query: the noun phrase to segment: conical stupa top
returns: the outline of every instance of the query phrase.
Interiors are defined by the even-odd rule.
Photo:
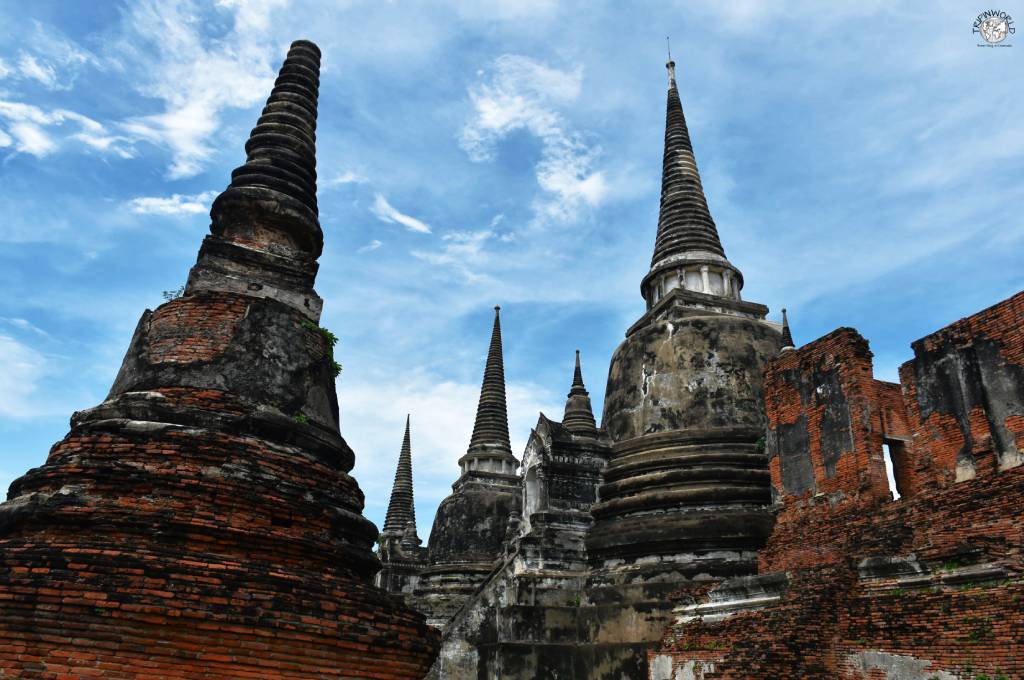
[[[562,423],[570,432],[583,436],[597,437],[597,429],[588,392],[584,385],[581,371],[579,350],[576,350],[575,364],[573,381],[566,404]]]
[[[411,526],[415,534],[415,517],[411,458],[410,419],[407,415],[404,437],[400,453],[390,500],[382,533],[393,534],[401,537]]]
[[[783,323],[781,345],[781,349],[794,349],[795,347],[788,320],[787,311],[784,307],[782,310],[783,318]]]
[[[666,259],[688,252],[703,252],[725,257],[715,224],[708,209],[675,79],[675,62],[670,60],[667,64],[669,79],[667,106],[661,199],[657,234],[652,263],[652,269]]]
[[[493,457],[512,458],[508,424],[500,319],[500,307],[496,306],[492,333],[473,432],[467,454],[471,456],[482,454]]]
[[[322,250],[322,234],[318,220],[316,185],[315,136],[321,50],[311,41],[299,40],[292,43],[263,111],[245,146],[247,157],[245,164],[233,171],[231,184],[214,202],[211,212],[213,234],[250,220],[253,212],[260,212],[261,222],[270,222],[287,233],[292,246],[317,258]]]

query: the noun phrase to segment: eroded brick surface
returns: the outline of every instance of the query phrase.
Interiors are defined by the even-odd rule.
[[[701,596],[679,600],[676,623],[667,631],[660,648],[649,653],[651,679],[678,678],[819,678],[929,680],[1024,678],[1024,533],[1019,512],[1024,503],[1024,466],[1019,465],[1024,388],[1024,292],[913,343],[915,358],[901,367],[901,386],[873,380],[868,343],[852,329],[840,329],[772,361],[764,372],[770,464],[778,511],[774,532],[759,556],[759,579],[774,584],[762,593],[726,580]],[[889,444],[900,500],[891,500],[881,445]]]
[[[44,465],[15,480],[0,511],[0,678],[421,678],[436,657],[440,635],[398,599],[370,585],[380,565],[371,552],[377,529],[362,516],[363,494],[350,474],[355,456],[339,432],[332,335],[318,326],[320,302],[312,288],[322,237],[316,214],[313,147],[319,50],[306,40],[294,43],[264,112],[247,145],[248,159],[213,205],[211,228],[182,297],[142,314],[110,393],[101,405],[73,414],[70,433],[53,447]]]

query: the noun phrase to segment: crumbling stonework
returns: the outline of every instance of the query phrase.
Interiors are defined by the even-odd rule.
[[[906,392],[906,407],[913,424],[913,441],[905,471],[906,493],[913,494],[922,489],[945,486],[956,481],[989,475],[1024,463],[1024,337],[1021,321],[1024,316],[1024,292],[971,316],[913,343],[914,359],[900,367],[900,378]]]
[[[587,569],[584,538],[593,521],[589,510],[595,501],[601,472],[610,454],[609,446],[595,424],[577,355],[575,371],[562,422],[553,421],[542,414],[530,436],[523,459],[522,516],[513,514],[505,538],[505,552],[486,580],[466,602],[445,629],[442,648],[431,678],[562,678],[593,677],[608,661],[608,653],[589,644],[589,629],[581,615]],[[619,665],[614,653],[611,662]]]
[[[672,615],[672,592],[704,590],[711,580],[752,573],[773,521],[767,456],[758,443],[765,431],[761,370],[781,349],[782,329],[766,320],[767,306],[741,300],[742,273],[728,261],[706,203],[670,61],[660,217],[651,268],[640,284],[647,311],[627,332],[609,369],[602,428],[597,429],[578,369],[561,424],[541,416],[525,452],[523,476],[510,480],[523,495],[523,517],[512,514],[503,542],[486,553],[503,557],[460,584],[465,588],[449,615],[435,673],[441,678],[641,678],[647,676],[647,649],[659,640]],[[459,489],[440,506],[430,543],[431,556],[482,533],[471,523],[484,516],[482,500],[455,507]],[[423,572],[421,585],[436,578],[431,567]],[[427,601],[420,610],[429,613],[437,609]]]
[[[604,472],[586,545],[589,564],[585,611],[591,643],[617,649],[622,665],[592,677],[643,677],[647,648],[657,642],[671,617],[671,593],[701,589],[708,580],[755,573],[757,550],[764,544],[772,525],[767,458],[758,444],[766,428],[760,375],[765,363],[779,352],[782,340],[779,326],[766,322],[767,306],[741,300],[742,274],[727,260],[705,200],[674,77],[674,64],[670,63],[661,209],[651,268],[640,285],[648,310],[627,332],[625,340],[614,353],[608,375],[602,425],[612,445],[612,457]]]
[[[426,550],[416,532],[408,419],[383,532],[362,517],[363,495],[350,473],[356,459],[339,431],[333,334],[318,326],[322,302],[313,287],[323,243],[316,200],[315,137],[320,52],[311,42],[294,42],[230,185],[211,206],[212,223],[182,296],[143,314],[107,400],[72,416],[70,432],[40,466],[14,482],[0,512],[0,677],[205,677],[664,680],[726,679],[967,680],[1024,678],[1024,531],[1024,292],[916,342],[897,384],[874,379],[868,342],[846,327],[796,349],[784,309],[782,326],[766,321],[767,306],[742,300],[743,274],[726,257],[702,187],[670,61],[661,204],[651,267],[640,283],[646,309],[611,358],[601,427],[596,424],[578,356],[561,423],[541,414],[519,465],[509,443],[499,308],[495,316],[473,433],[451,493],[440,505]],[[897,501],[886,477],[886,455],[891,460]]]
[[[419,580],[419,575],[427,562],[427,551],[417,533],[413,495],[412,458],[410,428],[410,417],[407,416],[404,436],[385,522],[378,540],[377,556],[381,563],[381,568],[375,579],[376,585],[391,593],[407,599],[413,592]]]
[[[211,233],[204,242],[184,295],[142,315],[111,393],[101,405],[72,415],[70,433],[53,447],[44,465],[15,480],[0,511],[0,676],[32,678],[275,677],[418,678],[430,667],[437,650],[437,636],[419,615],[369,583],[380,565],[370,551],[377,530],[361,514],[364,496],[350,474],[355,456],[339,432],[331,336],[318,327],[320,300],[312,288],[323,240],[316,209],[314,137],[320,52],[311,42],[294,42],[263,113],[246,146],[248,159],[213,205]]]
[[[914,680],[1024,677],[1024,543],[1019,510],[1024,500],[1024,466],[1019,465],[1024,367],[1024,292],[914,343],[915,358],[902,366],[900,387],[872,379],[868,343],[851,329],[840,329],[774,360],[764,372],[772,479],[778,502],[778,519],[767,545],[759,554],[759,577],[722,581],[704,595],[683,600],[659,650],[651,651],[651,679],[691,678],[896,678]],[[882,444],[889,444],[900,500],[892,500],[884,468]],[[963,474],[967,462],[974,474]]]
[[[443,628],[482,584],[501,561],[510,518],[520,512],[520,479],[516,473],[519,463],[512,453],[509,440],[499,307],[497,306],[473,432],[467,452],[460,460],[461,475],[453,485],[453,493],[443,500],[436,513],[428,547],[428,566],[421,572],[412,600],[417,610],[423,612],[431,625]]]

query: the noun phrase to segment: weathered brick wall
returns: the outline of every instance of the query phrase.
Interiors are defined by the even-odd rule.
[[[30,493],[28,504],[42,506],[4,537],[0,564],[0,676],[17,667],[23,677],[414,677],[429,664],[429,655],[416,648],[424,630],[418,616],[394,617],[395,603],[344,568],[350,560],[319,537],[339,533],[332,527],[354,482],[291,449],[235,436],[208,436],[171,431],[157,437],[150,434],[70,436],[53,448],[48,465],[23,478],[13,493]],[[72,467],[79,492],[65,489]]]
[[[884,409],[880,408],[876,396],[879,383],[872,378],[871,355],[867,341],[851,328],[840,328],[800,349],[785,352],[769,364],[765,372],[765,403],[768,420],[767,446],[773,487],[777,498],[795,499],[824,494],[834,499],[855,499],[862,502],[876,502],[889,497],[882,452]]]
[[[999,678],[1024,679],[1024,537],[1019,512],[1024,503],[1024,466],[991,478],[971,480],[914,498],[879,505],[868,514],[857,503],[806,507],[802,522],[780,527],[772,538],[787,547],[781,550],[770,543],[761,565],[767,570],[788,570],[791,583],[778,604],[733,615],[721,622],[694,621],[669,628],[660,648],[649,655],[652,668],[659,656],[670,657],[673,674],[664,677],[692,677],[706,680],[752,678],[777,680],[899,677],[909,680]],[[864,559],[891,556],[915,556],[918,573],[909,581],[861,578],[856,567]],[[807,550],[798,552],[789,547],[798,539],[809,545]],[[886,675],[896,667],[903,667],[905,675]]]
[[[1024,506],[1024,466],[1019,466],[1024,420],[1024,292],[914,343],[915,359],[901,367],[901,386],[872,379],[868,343],[852,329],[839,329],[798,350],[782,353],[765,371],[767,441],[779,511],[771,539],[759,555],[759,574],[788,573],[789,585],[779,599],[754,603],[724,599],[724,620],[693,618],[669,628],[660,648],[648,656],[662,678],[822,678],[932,680],[1024,679],[1024,528],[1019,509]],[[900,500],[892,501],[884,474],[882,444],[890,446]]]
[[[901,366],[900,373],[907,408],[914,426],[914,443],[910,453],[908,476],[914,489],[941,487],[961,480],[990,474],[1022,463],[1024,446],[1024,291],[1010,298],[913,343],[915,358]]]
[[[72,416],[70,433],[52,448],[46,463],[15,480],[0,510],[0,678],[422,678],[436,657],[440,634],[401,601],[370,585],[380,565],[370,551],[378,530],[362,514],[364,496],[350,473],[356,458],[340,434],[333,351],[337,338],[318,325],[322,301],[312,288],[323,243],[316,202],[315,135],[320,52],[313,42],[294,41],[246,148],[247,163],[232,173],[232,184],[213,201],[210,230],[181,297],[143,313],[106,401]]]
[[[74,414],[71,433],[53,447],[45,464],[16,480],[0,510],[0,677],[51,678],[266,677],[420,678],[432,664],[440,636],[415,613],[369,583],[378,565],[368,550],[376,531],[361,515],[364,496],[349,472],[355,457],[333,427],[335,414],[316,387],[331,382],[324,339],[295,311],[277,302],[224,293],[205,293],[176,300],[145,316],[110,399],[96,408]],[[280,386],[260,379],[279,358]],[[252,401],[245,393],[257,394],[262,383],[265,402]],[[235,373],[239,357],[250,357]]]

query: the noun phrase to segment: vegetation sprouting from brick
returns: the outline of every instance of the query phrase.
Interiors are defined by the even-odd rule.
[[[175,289],[163,290],[161,294],[165,302],[169,302],[177,298],[183,296],[185,287],[186,286],[182,285]]]
[[[333,375],[336,377],[341,373],[343,366],[335,360],[334,349],[338,342],[338,337],[331,331],[307,319],[302,322],[302,326],[308,330],[319,333],[326,343],[328,348],[328,356],[331,363]]]

